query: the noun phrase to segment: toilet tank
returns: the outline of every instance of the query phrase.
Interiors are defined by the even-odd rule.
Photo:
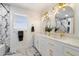
[[[5,53],[5,44],[0,44],[0,56],[3,56]]]

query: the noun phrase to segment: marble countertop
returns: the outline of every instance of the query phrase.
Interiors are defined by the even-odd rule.
[[[45,34],[38,33],[38,34],[36,32],[36,35],[40,35],[40,36],[49,38],[50,39],[54,40],[67,44],[71,45],[77,48],[79,48],[79,39],[77,38],[70,37],[66,36],[61,37],[58,35],[51,35],[49,36]]]

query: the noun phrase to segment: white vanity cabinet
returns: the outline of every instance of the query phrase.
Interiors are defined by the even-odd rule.
[[[50,46],[49,43],[49,39],[46,37],[36,35],[35,38],[35,45],[36,47],[43,56],[49,56],[51,52],[51,50],[49,53],[50,48],[49,50]]]
[[[47,36],[42,36],[42,35],[36,35],[36,38],[35,38],[35,46],[36,46],[36,48],[39,50],[40,53],[42,54],[42,56],[79,56],[79,47],[74,46],[69,43],[69,42],[65,42],[66,40],[65,39],[57,39],[57,38],[53,38],[53,37],[52,38]],[[74,44],[77,42],[73,43]],[[65,40],[65,41],[62,40]],[[78,42],[77,43],[78,43]]]
[[[36,36],[35,40],[36,44],[35,45],[36,47],[43,56],[48,56],[48,49],[49,47],[47,38],[39,36]]]
[[[78,48],[68,45],[65,44],[64,47],[64,56],[79,56],[79,48]]]
[[[41,55],[43,53],[41,51],[44,49],[41,49],[43,45],[41,41],[42,41],[42,38],[40,36],[36,35],[35,37],[34,44],[36,48],[37,48]]]
[[[40,52],[41,52],[43,56],[62,56],[63,54],[63,47],[62,43],[55,40],[55,38],[50,39],[46,37],[41,37],[40,44],[39,48],[40,46]]]
[[[61,43],[54,40],[53,41],[54,37],[53,39],[46,38],[48,37],[38,36],[36,34],[35,43],[36,41],[35,45],[36,47],[43,56],[60,56],[64,54],[62,54],[63,52],[63,47]]]

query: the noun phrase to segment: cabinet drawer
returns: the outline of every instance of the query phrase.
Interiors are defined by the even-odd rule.
[[[72,49],[75,47],[71,48],[73,47],[64,47],[64,55],[67,56],[79,56],[79,51],[75,49]]]

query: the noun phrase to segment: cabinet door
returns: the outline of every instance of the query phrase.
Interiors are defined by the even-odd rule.
[[[49,46],[48,51],[49,51],[49,55],[52,56],[54,55],[55,47],[55,43],[57,43],[53,40],[54,38],[53,39],[49,39],[48,42]]]
[[[49,44],[50,44],[50,48],[52,49],[52,55],[57,56],[62,56],[63,54],[63,47],[62,43],[59,42],[54,40],[51,40]]]
[[[40,44],[40,40],[41,40],[40,36],[37,36],[36,34],[34,42],[36,48],[40,51],[40,46],[39,48]]]
[[[79,56],[79,49],[71,46],[66,46],[68,45],[64,46],[64,55],[67,56]]]
[[[61,42],[57,41],[56,42],[56,38],[53,38],[48,40],[49,48],[49,55],[52,56],[62,56],[63,54],[63,46]]]
[[[79,55],[79,52],[70,48],[65,48],[64,51],[64,55],[67,56],[75,56]]]
[[[43,56],[48,56],[48,49],[49,47],[47,38],[43,37],[41,37],[40,41],[39,39],[40,46],[39,44],[40,52],[41,52]]]
[[[48,56],[48,46],[49,48],[47,38],[45,37],[40,36],[36,35],[35,40],[35,45],[36,47],[43,56]]]

